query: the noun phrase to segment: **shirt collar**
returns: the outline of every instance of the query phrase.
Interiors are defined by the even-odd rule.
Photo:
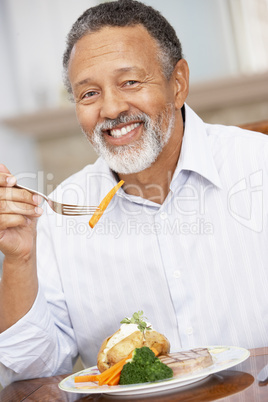
[[[176,180],[180,172],[185,171],[195,172],[204,177],[217,187],[222,188],[221,182],[213,157],[206,130],[206,125],[193,111],[189,106],[185,104],[185,127],[180,156],[177,166],[175,170],[171,184],[171,188],[172,190],[172,185]]]

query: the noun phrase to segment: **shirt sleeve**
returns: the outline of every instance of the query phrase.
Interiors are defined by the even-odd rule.
[[[1,384],[5,386],[14,381],[38,377],[44,377],[53,375],[57,373],[68,373],[72,371],[73,363],[77,353],[74,341],[71,337],[62,336],[61,332],[57,329],[47,306],[47,302],[40,287],[37,297],[30,311],[14,325],[0,334],[0,374]]]
[[[49,239],[49,229],[41,230],[40,236],[43,251],[40,256],[40,247],[38,247],[41,262],[39,265],[39,287],[37,297],[30,311],[16,323],[5,331],[0,334],[0,381],[3,386],[7,386],[11,382],[19,380],[40,377],[44,377],[72,372],[73,365],[78,355],[78,349],[68,310],[65,299],[64,291],[62,290],[60,276],[57,270],[57,265],[55,259],[55,255],[52,249],[52,243]],[[43,219],[47,223],[46,218]]]

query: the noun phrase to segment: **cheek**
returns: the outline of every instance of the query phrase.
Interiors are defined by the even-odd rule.
[[[97,115],[97,114],[93,109],[86,106],[81,105],[77,105],[79,106],[76,106],[76,112],[77,118],[81,126],[85,131],[89,132],[93,130],[98,122]]]
[[[138,104],[135,105],[140,109],[152,117],[155,115],[157,115],[162,112],[166,108],[168,104],[174,103],[174,99],[171,93],[170,93],[166,91],[153,91],[143,95],[145,96],[143,96],[139,101],[140,101],[138,106]]]

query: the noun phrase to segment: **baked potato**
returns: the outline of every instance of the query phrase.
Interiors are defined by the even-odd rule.
[[[165,354],[169,352],[170,348],[170,344],[167,338],[163,335],[154,330],[145,331],[144,333],[139,330],[134,331],[129,335],[122,338],[121,333],[120,334],[121,328],[115,334],[105,339],[102,344],[97,357],[97,366],[100,372],[102,372],[106,370],[122,359],[127,357],[135,348],[139,348],[144,346],[153,347],[161,354]]]

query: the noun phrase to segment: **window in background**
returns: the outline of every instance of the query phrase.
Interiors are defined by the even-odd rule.
[[[238,62],[236,54],[236,50],[233,39],[233,33],[229,9],[227,0],[175,0],[144,0],[145,3],[156,8],[165,16],[175,29],[178,36],[182,44],[183,52],[190,68],[190,82],[194,83],[219,79],[228,76],[238,74]]]
[[[228,0],[233,28],[239,67],[239,71],[246,74],[259,72],[268,70],[268,0]]]

